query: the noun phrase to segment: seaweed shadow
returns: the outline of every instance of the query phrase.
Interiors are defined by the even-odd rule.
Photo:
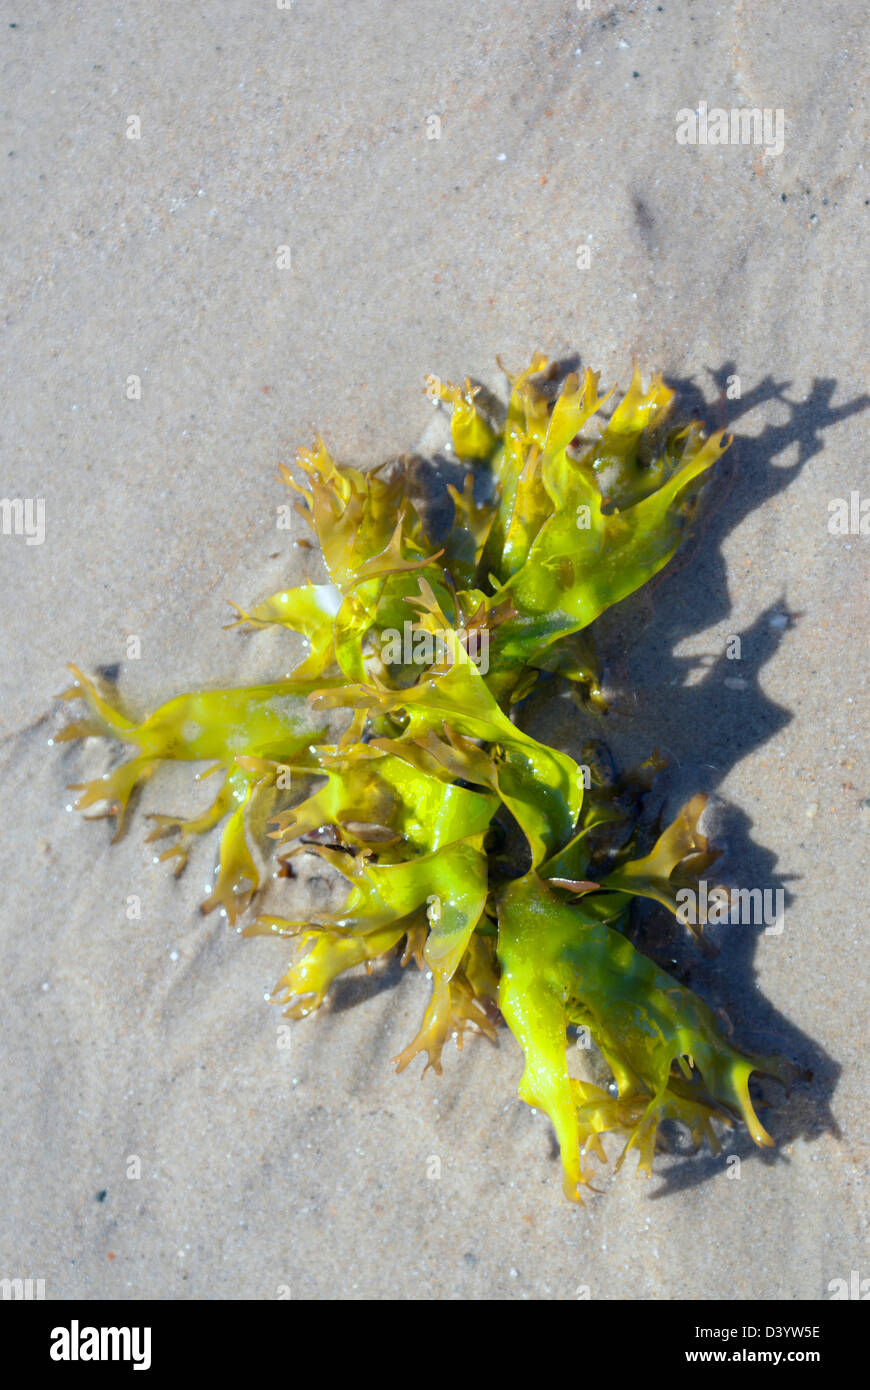
[[[682,640],[725,619],[732,612],[722,543],[745,516],[791,484],[805,464],[823,447],[824,429],[870,406],[870,395],[834,407],[835,380],[816,379],[804,400],[787,399],[788,385],[768,377],[737,401],[726,398],[726,383],[737,373],[734,362],[709,373],[719,393],[711,408],[695,380],[667,379],[679,392],[679,410],[734,433],[734,444],[719,465],[720,477],[710,486],[711,503],[697,520],[690,543],[648,588],[621,605],[619,618],[604,614],[602,654],[615,665],[628,690],[653,693],[634,696],[635,706],[652,705],[654,710],[635,708],[630,721],[615,717],[610,745],[620,762],[620,740],[633,752],[639,729],[647,746],[651,735],[670,763],[661,787],[675,805],[699,790],[711,796],[715,826],[712,837],[725,855],[712,871],[712,881],[781,890],[786,906],[794,899],[788,885],[794,877],[777,868],[776,856],[756,839],[750,815],[720,798],[720,789],[731,768],[756,752],[794,717],[789,710],[766,695],[759,682],[760,672],[802,617],[790,611],[784,598],[758,615],[740,637],[740,661],[730,660],[726,652],[711,654],[697,679],[698,658],[675,654]],[[763,926],[720,927],[715,957],[693,950],[684,929],[657,910],[640,916],[635,943],[697,992],[717,1011],[727,1030],[733,1026],[735,1044],[751,1051],[774,1052],[795,1062],[801,1076],[784,1101],[777,1083],[760,1082],[756,1093],[773,1105],[767,1122],[779,1146],[774,1150],[757,1150],[742,1127],[727,1138],[727,1155],[783,1163],[783,1147],[797,1138],[811,1139],[825,1132],[839,1133],[830,1104],[841,1072],[835,1059],[766,1001],[756,983],[755,951]],[[662,1197],[722,1174],[724,1155],[689,1155],[677,1144],[668,1146],[680,1159],[658,1175],[664,1183],[652,1196]],[[789,411],[784,423],[768,424],[754,437],[734,430],[735,423],[757,407],[778,403]],[[795,456],[789,463],[776,462],[786,451]]]

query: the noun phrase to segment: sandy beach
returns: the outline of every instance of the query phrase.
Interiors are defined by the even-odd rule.
[[[866,15],[847,3],[540,3],[534,6],[395,0],[122,4],[0,0],[3,86],[3,498],[35,504],[3,511],[0,778],[4,854],[3,943],[0,1277],[44,1279],[47,1299],[829,1299],[832,1280],[869,1275],[866,1188],[866,923],[870,779],[867,739],[869,536],[868,395]],[[56,745],[67,662],[115,676],[123,700],[142,714],[180,690],[278,679],[299,647],[283,634],[226,632],[229,599],[248,606],[317,567],[275,518],[288,497],[277,470],[320,431],[338,459],[366,466],[406,453],[445,459],[449,420],[426,399],[424,375],[474,379],[505,400],[501,361],[515,371],[536,351],[601,370],[603,387],[658,370],[709,428],[735,432],[701,525],[677,564],[608,619],[603,656],[616,705],[605,732],[618,761],[662,751],[668,808],[703,790],[732,880],[785,891],[783,931],[723,930],[716,959],[698,958],[691,986],[724,1012],[742,1046],[782,1053],[811,1074],[788,1095],[766,1082],[764,1120],[778,1146],[762,1153],[738,1130],[719,1155],[662,1154],[651,1181],[608,1165],[585,1207],[565,1203],[551,1126],[517,1099],[522,1053],[508,1030],[446,1051],[443,1077],[390,1063],[416,1030],[429,987],[414,967],[353,973],[280,1045],[281,1012],[264,1000],[291,954],[280,941],[246,940],[198,908],[218,844],[206,837],[177,881],[145,842],[147,812],[192,811],[208,798],[184,766],[154,776],[123,840],[71,810],[70,785],[106,771],[116,754],[101,740]],[[313,857],[274,898],[301,913],[331,892]],[[769,113],[734,142],[711,140],[713,111]],[[570,748],[577,710],[566,700],[551,718],[552,740]]]

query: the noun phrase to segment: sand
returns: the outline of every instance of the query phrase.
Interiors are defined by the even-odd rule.
[[[870,789],[866,736],[868,536],[829,532],[829,503],[869,494],[864,15],[847,3],[536,4],[395,0],[125,4],[3,0],[3,497],[44,500],[45,538],[2,534],[2,793],[4,851],[0,1276],[44,1278],[47,1298],[621,1299],[827,1299],[831,1281],[868,1268],[861,1108],[868,1024],[863,962]],[[659,748],[670,757],[668,803],[708,790],[735,881],[788,891],[781,935],[725,928],[718,959],[698,962],[691,983],[726,1012],[741,1043],[774,1047],[814,1073],[789,1096],[765,1086],[776,1152],[760,1154],[738,1133],[719,1156],[664,1155],[652,1182],[602,1169],[601,1194],[579,1209],[565,1203],[549,1124],[516,1099],[521,1053],[508,1032],[446,1053],[443,1078],[389,1064],[417,1027],[428,985],[414,970],[350,979],[279,1048],[281,1014],[264,1001],[288,954],[280,942],[246,941],[197,907],[216,852],[210,839],[177,883],[144,843],[143,812],[192,809],[207,795],[183,770],[155,778],[125,839],[70,812],[67,784],[106,770],[113,754],[102,742],[51,747],[70,658],[89,671],[117,665],[121,695],[142,712],[184,687],[272,678],[286,668],[286,642],[222,631],[228,597],[248,605],[305,572],[306,559],[276,525],[277,467],[320,429],[339,458],[368,465],[405,451],[442,452],[447,424],[421,390],[427,370],[504,390],[495,355],[517,370],[535,349],[601,369],[603,385],[660,368],[713,428],[730,423],[736,435],[713,512],[681,569],[626,607],[609,629],[608,680],[628,701],[606,730],[618,757]],[[677,143],[677,112],[700,105],[784,111],[784,146]],[[281,891],[298,906],[327,892],[314,867]],[[560,735],[570,747],[578,716],[562,705]],[[739,663],[724,655],[731,636],[742,637]]]

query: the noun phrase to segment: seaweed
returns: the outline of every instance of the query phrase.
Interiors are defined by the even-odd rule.
[[[587,1158],[606,1159],[601,1135],[614,1132],[649,1174],[662,1121],[675,1121],[717,1151],[717,1126],[743,1121],[756,1145],[771,1146],[749,1094],[752,1072],[789,1082],[794,1069],[780,1058],[745,1055],[725,1038],[710,1007],[633,945],[630,923],[636,900],[650,899],[677,914],[678,892],[694,885],[717,856],[700,827],[706,799],[698,795],[646,846],[641,809],[659,761],[619,775],[591,741],[587,764],[535,738],[522,727],[528,697],[573,691],[580,726],[592,730],[608,706],[595,654],[594,627],[601,614],[651,580],[673,557],[690,528],[711,470],[731,442],[722,431],[707,437],[699,421],[673,423],[674,392],[656,375],[645,391],[639,374],[592,439],[604,403],[597,373],[569,374],[555,392],[547,358],[537,355],[510,383],[509,403],[500,429],[481,406],[478,388],[426,379],[429,395],[450,405],[452,449],[467,470],[462,490],[450,486],[454,522],[439,539],[416,504],[413,465],[407,458],[366,472],[336,463],[320,439],[281,472],[319,545],[329,580],[282,590],[237,616],[234,626],[286,628],[306,639],[306,656],[284,682],[178,695],[138,724],[79,671],[65,698],[85,700],[89,714],[61,731],[60,740],[103,735],[131,744],[135,756],[80,789],[79,809],[101,806],[123,828],[133,792],[165,760],[208,761],[222,781],[212,806],[195,818],[158,816],[149,839],[175,838],[161,856],[183,869],[192,839],[222,824],[217,881],[201,910],[222,909],[232,924],[256,909],[263,883],[251,846],[267,832],[284,867],[299,853],[315,854],[348,882],[341,910],[282,918],[260,907],[237,931],[293,939],[298,950],[272,995],[292,1019],[315,1011],[339,974],[397,953],[429,971],[433,989],[418,1032],[395,1060],[400,1071],[423,1053],[438,1073],[444,1044],[470,1028],[494,1040],[503,1018],[526,1057],[519,1095],[551,1118],[560,1146],[566,1196],[578,1202],[591,1179]],[[570,1075],[567,1052],[576,1029],[596,1047],[613,1080],[602,1085]]]

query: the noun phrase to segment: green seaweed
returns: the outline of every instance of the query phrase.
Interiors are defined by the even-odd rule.
[[[366,472],[336,464],[320,440],[282,472],[320,546],[328,580],[281,591],[237,616],[237,625],[285,627],[307,640],[308,652],[287,680],[277,684],[179,695],[137,724],[80,673],[65,697],[85,700],[90,713],[61,731],[61,740],[103,735],[132,745],[135,756],[81,789],[78,808],[101,806],[122,829],[134,789],[164,760],[209,761],[222,778],[213,805],[192,819],[158,815],[150,838],[176,837],[162,855],[183,869],[192,839],[222,824],[218,879],[202,910],[222,908],[232,923],[255,903],[263,884],[251,849],[268,829],[282,863],[301,851],[318,855],[349,884],[341,910],[286,919],[262,908],[243,932],[293,938],[299,949],[273,994],[291,1018],[316,1010],[337,975],[395,953],[429,969],[433,991],[418,1034],[395,1060],[402,1070],[421,1052],[439,1073],[444,1042],[471,1027],[493,1039],[503,1018],[526,1055],[519,1095],[551,1118],[560,1144],[566,1196],[578,1202],[589,1179],[585,1156],[605,1157],[601,1135],[615,1132],[649,1173],[661,1121],[676,1120],[717,1149],[715,1125],[743,1120],[757,1145],[773,1143],[756,1116],[747,1086],[753,1071],[788,1081],[791,1068],[779,1059],[745,1055],[724,1038],[709,1007],[634,947],[628,933],[632,901],[649,898],[676,913],[677,895],[717,858],[699,828],[705,798],[695,797],[642,855],[638,806],[659,765],[656,759],[621,779],[598,763],[593,771],[522,729],[522,703],[533,690],[573,686],[581,724],[607,708],[595,657],[593,625],[602,613],[650,580],[670,561],[687,533],[708,474],[730,442],[721,432],[706,438],[699,423],[672,425],[673,392],[656,376],[645,392],[639,373],[594,440],[583,435],[604,403],[596,374],[569,375],[554,397],[544,357],[514,377],[502,430],[480,408],[477,389],[428,380],[429,394],[452,405],[452,448],[469,468],[462,491],[451,487],[454,521],[443,541],[431,539],[411,499],[412,478],[406,461]],[[573,1028],[584,1028],[614,1078],[608,1088],[569,1075],[568,1048]],[[503,845],[511,826],[525,849],[506,856]],[[412,647],[394,636],[410,622]],[[334,710],[346,720],[336,736]]]

